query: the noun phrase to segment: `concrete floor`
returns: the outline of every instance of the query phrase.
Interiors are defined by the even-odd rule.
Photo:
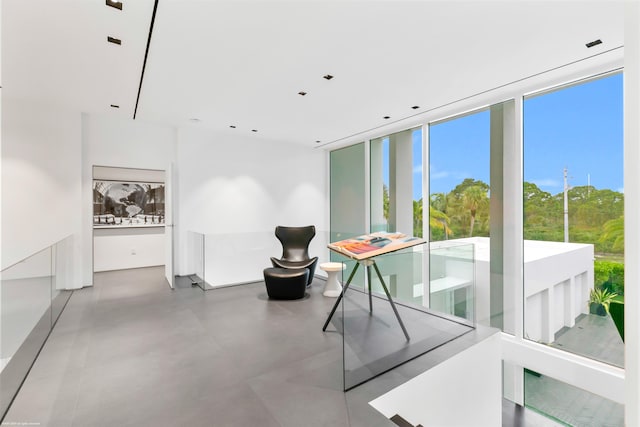
[[[261,283],[202,292],[198,287],[169,289],[165,281],[163,268],[147,268],[95,274],[95,287],[75,291],[4,420],[8,425],[71,426],[87,427],[100,426],[353,426],[371,427],[395,425],[367,404],[371,400],[489,335],[492,331],[479,328],[346,393],[342,391],[342,336],[336,332],[321,333],[321,325],[334,300],[322,297],[323,282],[316,280],[309,291],[310,297],[296,301],[269,301]],[[505,401],[505,425],[535,425]]]
[[[557,335],[555,341],[550,345],[560,349],[624,368],[624,343],[621,338],[610,315],[605,316],[601,316],[589,314],[582,314],[578,319],[572,328],[567,328]]]
[[[624,405],[611,401],[548,377],[525,374],[525,403],[528,407],[538,411],[569,425],[579,427],[624,427]],[[617,366],[624,367],[624,344],[610,316],[600,316],[587,314],[580,317],[572,328],[566,328],[562,333],[557,335],[551,346]]]
[[[551,378],[544,376],[537,376],[525,372],[525,403],[527,407],[553,418],[566,425],[577,427],[624,427],[624,405],[614,402]]]

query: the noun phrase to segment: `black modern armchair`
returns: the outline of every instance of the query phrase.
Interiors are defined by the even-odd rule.
[[[280,259],[271,257],[272,267],[291,269],[308,269],[309,271],[307,286],[310,285],[313,279],[318,257],[310,257],[308,250],[309,245],[316,233],[315,226],[311,225],[312,226],[295,227],[277,226],[275,230],[275,235],[281,243],[283,248],[283,252]]]

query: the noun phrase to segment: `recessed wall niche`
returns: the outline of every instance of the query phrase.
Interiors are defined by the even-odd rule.
[[[165,213],[165,171],[157,170],[99,166],[93,166],[92,199],[93,248],[94,272],[164,265]]]

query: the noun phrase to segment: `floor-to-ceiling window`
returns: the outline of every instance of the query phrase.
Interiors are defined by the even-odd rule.
[[[624,367],[624,344],[621,337],[624,307],[624,232],[623,227],[624,184],[622,180],[622,74],[609,74],[525,96],[516,91],[508,101],[445,120],[429,123],[426,136],[420,133],[425,127],[412,129],[371,140],[369,149],[370,230],[403,231],[418,235],[421,227],[429,241],[429,286],[423,294],[432,308],[461,317],[475,316],[477,323],[496,326],[513,336],[505,339],[533,355],[544,354],[544,361],[505,359],[505,396],[523,402],[540,411],[550,415],[565,413],[564,422],[576,425],[601,422],[603,413],[614,424],[624,416],[619,391],[598,390],[594,380],[606,373],[619,385],[620,367]],[[422,189],[417,181],[422,153],[417,152],[422,137],[428,142],[425,169],[428,179],[429,212],[422,212],[426,227],[419,226]],[[580,366],[581,380],[564,374],[561,367],[567,359]],[[473,282],[473,298],[464,290]],[[602,414],[588,412],[596,405]],[[445,290],[446,299],[434,294]],[[581,355],[594,359],[585,362]]]
[[[430,241],[489,236],[490,140],[490,111],[486,109],[474,113],[430,125],[429,134]]]
[[[524,337],[531,340],[617,366],[624,367],[624,346],[622,335],[624,320],[624,219],[622,74],[618,73],[527,96],[524,101],[523,116],[524,146],[524,223]],[[552,395],[562,387],[550,379],[546,382],[534,373],[525,372],[525,403],[547,413],[553,412],[559,401],[535,399],[542,391]],[[605,417],[622,419],[623,405],[602,401],[597,404],[610,414]],[[577,408],[593,406],[593,399],[579,391],[569,392],[576,396],[571,404]],[[594,415],[587,424],[566,420],[574,425],[598,425],[603,420]]]
[[[429,213],[430,263],[430,305],[432,309],[474,321],[476,296],[481,300],[477,306],[479,322],[489,323],[489,307],[490,277],[489,273],[490,185],[490,109],[485,109],[429,125]]]

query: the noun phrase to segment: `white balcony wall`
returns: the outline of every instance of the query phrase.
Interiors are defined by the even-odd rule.
[[[587,302],[589,295],[589,290],[593,288],[594,275],[593,270],[593,245],[583,244],[525,240],[524,245],[525,261],[524,265],[525,285],[524,292],[525,302],[525,337],[532,340],[547,343],[554,341],[555,334],[564,327],[573,327],[579,314],[588,312]],[[477,320],[481,322],[489,316],[489,294],[490,282],[489,259],[489,238],[475,237],[432,243],[432,249],[452,243],[473,243],[475,247],[475,287]],[[459,267],[452,263],[447,269],[446,276],[459,274]]]

